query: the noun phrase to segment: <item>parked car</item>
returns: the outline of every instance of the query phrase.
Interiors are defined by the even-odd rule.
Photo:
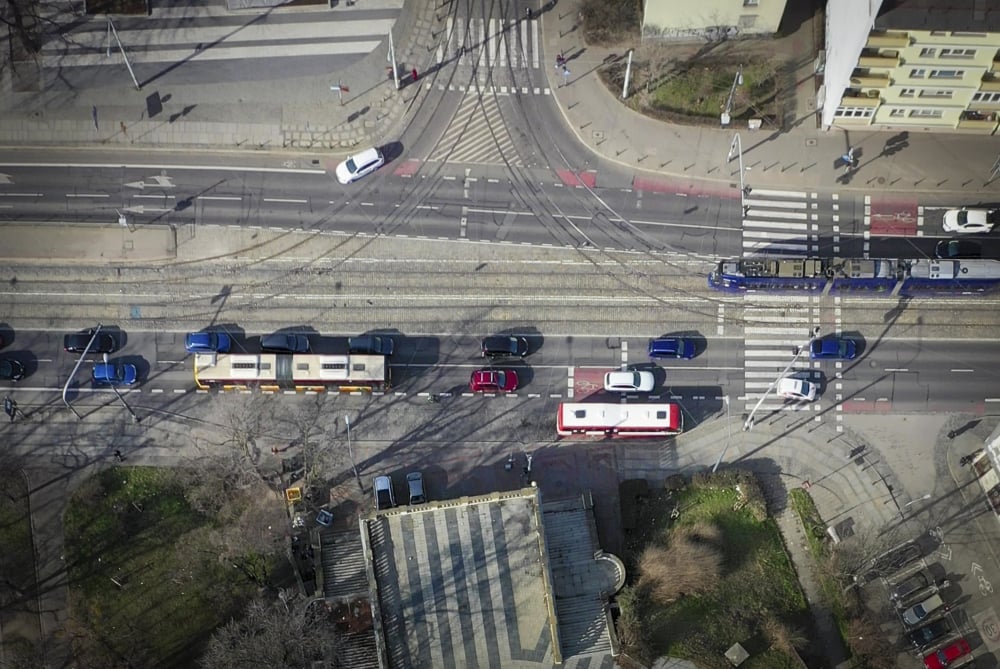
[[[424,490],[422,472],[411,472],[406,476],[409,495],[409,505],[418,505],[426,502]]]
[[[231,346],[231,340],[228,334],[217,332],[195,332],[193,333],[188,333],[185,338],[185,348],[187,352],[208,352],[229,353]]]
[[[927,669],[944,669],[952,665],[954,661],[969,654],[971,650],[969,643],[963,638],[962,638],[933,652],[924,657],[924,664]]]
[[[136,366],[130,363],[114,362],[107,363],[96,363],[93,369],[92,378],[94,383],[99,385],[120,386],[130,386],[135,384],[138,379]]]
[[[10,358],[0,359],[0,380],[19,381],[25,377],[25,371],[23,366],[18,360]]]
[[[936,610],[944,605],[943,599],[939,594],[935,593],[919,603],[905,610],[902,615],[904,623],[909,626],[915,626],[925,619]]]
[[[481,343],[482,356],[489,358],[520,357],[526,356],[528,352],[528,342],[524,337],[500,335],[485,337]]]
[[[289,333],[276,333],[261,338],[261,349],[266,352],[291,353],[307,353],[310,349],[309,340],[305,335]]]
[[[470,379],[470,390],[473,392],[509,392],[517,389],[519,380],[516,372],[509,370],[479,370],[473,372]]]
[[[385,475],[374,477],[373,487],[376,509],[383,510],[395,507],[396,505],[391,477]]]
[[[918,628],[907,634],[908,640],[918,649],[926,647],[953,632],[954,628],[948,617],[943,617],[937,620]]]
[[[606,374],[604,378],[604,390],[611,392],[651,392],[655,384],[655,378],[652,372],[648,371],[613,371]]]
[[[815,400],[817,393],[817,385],[807,380],[789,377],[779,379],[776,390],[779,396],[793,400],[811,402]]]
[[[86,348],[91,339],[94,335],[96,329],[90,329],[85,331],[64,335],[64,350],[68,352],[77,353],[82,353]],[[110,353],[115,351],[117,347],[116,339],[106,332],[102,331],[97,334],[89,351],[91,353]]]
[[[826,337],[819,339],[814,339],[810,345],[810,359],[846,359],[848,360],[856,358],[857,348],[856,343],[850,339],[842,337]]]
[[[889,593],[889,597],[891,601],[899,603],[903,602],[912,595],[927,587],[931,582],[925,571],[919,571],[901,582],[892,588]]]
[[[362,336],[352,337],[348,339],[348,345],[351,353],[364,354],[371,354],[389,356],[393,354],[394,350],[394,340],[389,336],[363,335]]]
[[[982,245],[976,242],[969,240],[942,240],[935,246],[935,257],[941,259],[969,259],[980,258],[982,255]]]
[[[376,148],[368,148],[354,155],[337,165],[335,172],[337,178],[340,183],[345,185],[357,180],[375,171],[384,164],[384,157]]]
[[[968,233],[984,233],[991,232],[998,219],[996,210],[977,208],[963,208],[948,210],[943,216],[943,227],[945,231],[963,234]]]
[[[890,550],[875,558],[871,564],[871,568],[879,573],[879,575],[888,575],[897,572],[905,566],[917,560],[923,555],[923,551],[919,544],[911,541]]]
[[[695,357],[696,352],[695,343],[690,339],[667,337],[655,339],[649,342],[648,349],[648,354],[650,358],[657,359],[690,359]]]

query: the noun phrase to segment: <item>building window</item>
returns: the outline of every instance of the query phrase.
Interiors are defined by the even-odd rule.
[[[1000,103],[1000,92],[976,92],[972,98],[972,102],[993,103]]]
[[[919,97],[942,98],[953,98],[953,91],[946,89],[925,89],[920,91]]]
[[[976,49],[941,48],[941,58],[960,58],[967,59],[974,58],[976,54]]]
[[[931,70],[929,74],[929,78],[950,79],[961,79],[964,75],[964,70]]]
[[[947,31],[932,31],[931,30],[930,35],[935,36],[946,36],[948,35]]]
[[[924,78],[926,74],[926,70],[921,68],[919,69],[912,69],[910,73],[910,78]]]
[[[970,37],[983,38],[987,36],[987,33],[971,32],[954,31],[950,34],[954,37]]]
[[[943,110],[939,109],[914,109],[909,112],[909,117],[928,118],[941,118],[943,115]]]
[[[835,117],[840,118],[870,118],[874,115],[875,107],[839,107],[835,112]]]
[[[920,57],[930,58],[934,58],[936,55],[936,48],[923,48],[920,53]]]
[[[906,117],[906,109],[895,108],[890,110],[890,117]]]
[[[757,7],[758,5],[758,0],[743,0],[743,6],[746,7]]]
[[[900,92],[900,97],[914,97],[915,93],[916,93],[916,89],[910,88],[903,88]]]

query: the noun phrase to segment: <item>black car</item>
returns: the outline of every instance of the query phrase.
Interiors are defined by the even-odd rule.
[[[18,381],[24,378],[25,374],[23,365],[17,360],[8,358],[0,359],[0,380]]]
[[[918,648],[923,648],[939,640],[954,631],[954,627],[946,616],[913,631],[908,633],[907,637],[912,644]]]
[[[308,353],[310,349],[309,339],[304,335],[289,333],[275,333],[261,338],[261,347],[263,351],[268,352],[291,353]]]
[[[936,258],[943,259],[973,259],[982,257],[982,245],[976,242],[969,240],[942,240],[936,245],[935,252]]]
[[[524,357],[528,352],[528,341],[523,337],[502,335],[484,337],[481,343],[482,356],[488,358]]]
[[[891,600],[897,602],[902,602],[915,593],[929,586],[930,580],[924,571],[920,571],[907,578],[892,588],[889,594]]]
[[[370,354],[390,356],[394,350],[394,342],[392,338],[387,336],[366,335],[355,337],[348,338],[348,344],[350,353]]]
[[[95,332],[95,328],[84,331],[65,335],[64,340],[64,350],[68,352],[77,353],[83,353]],[[98,333],[89,351],[91,353],[110,353],[116,350],[117,344],[114,338],[109,334],[103,331]]]

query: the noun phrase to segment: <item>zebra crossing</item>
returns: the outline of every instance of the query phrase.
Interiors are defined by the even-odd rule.
[[[516,20],[472,18],[455,20],[454,16],[447,18],[444,41],[439,44],[436,51],[436,59],[439,66],[455,60],[463,72],[474,74],[480,86],[494,88],[498,93],[551,94],[550,88],[529,85],[529,73],[541,69],[540,26],[538,20]],[[461,86],[452,85],[451,89],[463,90]],[[439,88],[444,89],[446,84],[440,83]]]
[[[428,159],[432,162],[445,162],[487,164],[506,164],[521,167],[523,164],[502,116],[497,98],[492,95],[484,95],[468,92],[463,95],[456,114]]]
[[[757,416],[762,417],[769,411],[811,411],[819,409],[820,401],[810,403],[789,401],[767,391],[773,382],[781,376],[793,376],[814,381],[819,381],[819,373],[812,369],[808,351],[803,352],[785,374],[781,374],[795,357],[795,349],[806,343],[812,330],[820,321],[818,297],[806,295],[747,295],[744,307],[745,326],[744,333],[744,398],[747,411],[752,411],[761,397],[768,395],[757,411]]]
[[[743,198],[743,256],[749,256],[763,254],[808,255],[818,250],[817,193],[754,188]]]

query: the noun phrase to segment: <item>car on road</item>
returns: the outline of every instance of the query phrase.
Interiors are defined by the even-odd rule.
[[[972,651],[969,644],[963,637],[929,654],[924,657],[924,664],[927,669],[944,669],[952,665],[954,661],[967,655]]]
[[[91,339],[95,333],[95,329],[90,329],[85,331],[64,335],[64,350],[68,352],[77,353],[82,353],[86,348]],[[97,335],[89,351],[91,353],[110,353],[115,351],[117,347],[115,339],[108,332],[100,331]]]
[[[510,392],[517,389],[519,381],[517,374],[511,370],[493,370],[486,369],[473,372],[470,379],[470,390],[473,392]]]
[[[990,232],[998,221],[997,211],[983,208],[963,208],[947,210],[943,218],[943,229],[948,232],[963,234],[982,233]]]
[[[383,510],[395,507],[396,505],[391,477],[386,475],[383,475],[374,477],[373,487],[376,509]]]
[[[504,335],[486,336],[481,342],[481,348],[482,356],[488,358],[525,357],[528,352],[528,342],[524,337]]]
[[[375,171],[384,164],[384,158],[381,152],[374,148],[369,148],[351,156],[336,166],[335,172],[337,180],[342,184],[347,185]]]
[[[942,240],[935,246],[935,257],[941,259],[973,259],[982,257],[982,245],[976,242],[969,240]]]
[[[648,347],[648,354],[650,358],[657,359],[691,359],[695,357],[696,349],[694,342],[689,339],[670,337],[662,337],[650,341]]]
[[[925,571],[919,571],[896,585],[890,590],[889,595],[890,600],[897,603],[902,603],[912,595],[927,587],[930,583],[930,579]]]
[[[604,390],[611,392],[639,392],[643,393],[652,391],[655,384],[655,378],[652,372],[648,371],[613,371],[607,373],[604,378]]]
[[[261,338],[261,349],[266,352],[289,353],[305,353],[309,352],[310,348],[309,340],[305,335],[290,333],[276,333]]]
[[[0,380],[19,381],[25,377],[25,371],[23,366],[18,360],[10,358],[0,359]]]
[[[815,360],[818,359],[843,359],[850,360],[855,358],[857,353],[857,347],[855,342],[851,339],[840,337],[823,337],[825,338],[815,339],[810,343],[810,358]]]
[[[113,386],[130,386],[135,384],[138,379],[136,366],[129,363],[117,362],[95,363],[92,374],[92,379],[95,384]]]
[[[926,647],[938,641],[954,631],[954,627],[948,617],[944,617],[918,628],[907,634],[908,640],[918,649]]]
[[[799,401],[813,402],[816,398],[817,392],[817,387],[815,383],[806,380],[790,377],[786,377],[779,380],[776,391],[778,395],[784,398]]]
[[[187,352],[208,352],[229,353],[231,346],[231,340],[228,334],[219,332],[195,332],[193,333],[188,333],[185,338],[185,348]]]
[[[417,505],[425,503],[426,499],[424,491],[422,472],[411,472],[406,476],[409,495],[408,505]]]
[[[902,615],[903,622],[907,625],[911,627],[918,625],[921,621],[925,620],[929,615],[944,605],[943,599],[939,594],[935,593],[924,600],[912,606],[904,611]]]
[[[391,337],[378,335],[361,335],[363,336],[352,337],[348,339],[348,344],[350,353],[363,354],[371,354],[389,356],[393,354],[394,350],[394,341]]]

